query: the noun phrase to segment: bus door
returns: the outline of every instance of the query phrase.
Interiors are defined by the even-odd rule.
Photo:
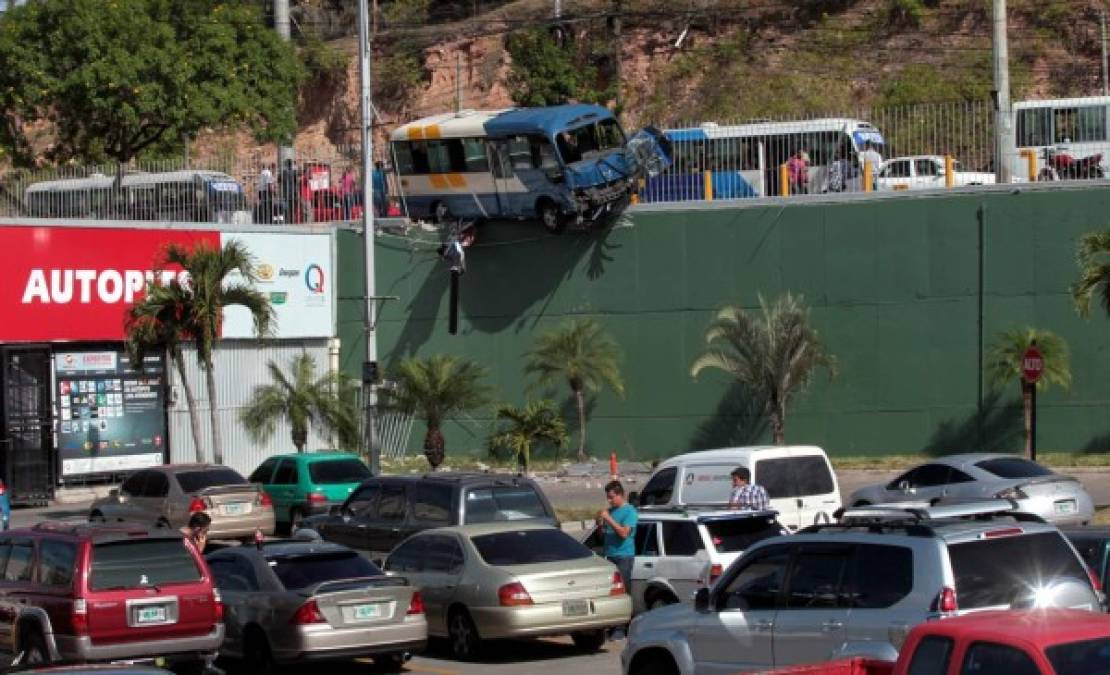
[[[493,175],[497,198],[498,216],[510,216],[515,215],[515,211],[512,207],[514,193],[512,184],[516,183],[509,152],[509,139],[491,139],[490,145],[491,153],[491,171]]]

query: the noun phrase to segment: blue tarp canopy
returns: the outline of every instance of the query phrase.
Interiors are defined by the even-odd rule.
[[[604,107],[590,104],[569,104],[565,105],[537,108],[528,108],[507,111],[488,121],[484,125],[486,131],[489,136],[502,136],[532,133],[541,131],[550,138],[560,131],[581,126],[588,123],[595,123],[601,120],[613,118],[612,113]]]

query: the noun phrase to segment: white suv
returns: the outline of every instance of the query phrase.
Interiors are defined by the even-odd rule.
[[[680,602],[690,604],[697,589],[709,585],[750,546],[761,540],[789,532],[776,520],[776,511],[713,510],[646,508],[639,512],[635,540],[635,558],[629,588],[633,601],[633,612],[637,613]],[[587,536],[586,544],[601,556],[603,548],[601,533],[596,529]]]

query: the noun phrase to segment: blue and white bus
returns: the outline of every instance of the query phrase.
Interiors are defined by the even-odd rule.
[[[847,118],[825,118],[802,121],[781,122],[761,121],[738,125],[720,125],[711,122],[692,127],[665,130],[664,134],[671,141],[673,160],[669,169],[647,181],[640,198],[647,203],[706,199],[705,171],[710,172],[710,187],[714,199],[735,199],[778,195],[779,191],[779,168],[795,151],[804,150],[810,157],[808,186],[811,192],[859,190],[860,185],[858,155],[869,141],[876,151],[883,154],[884,140],[880,131],[865,121]],[[847,161],[847,165],[853,168],[839,185],[829,185],[828,166],[839,158]]]
[[[638,178],[667,164],[665,141],[660,133],[644,130],[629,140],[610,111],[598,105],[573,104],[541,108],[455,112],[429,117],[405,124],[391,133],[391,150],[404,206],[411,217],[430,217],[438,223],[455,218],[537,218],[549,231],[560,232],[571,221],[593,221],[624,207]]]

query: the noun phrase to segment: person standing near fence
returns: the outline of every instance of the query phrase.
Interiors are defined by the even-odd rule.
[[[352,167],[347,167],[344,171],[340,180],[339,191],[339,195],[343,206],[344,218],[349,221],[352,217],[353,206],[355,202],[355,190],[356,180],[355,173]]]
[[[298,201],[298,174],[292,159],[286,159],[281,173],[279,182],[281,193],[280,197],[285,210],[285,222],[290,223],[297,222],[296,209]]]
[[[803,149],[798,149],[790,158],[787,162],[787,170],[790,183],[790,194],[808,194],[808,166],[807,155]]]
[[[871,164],[871,172],[872,182],[871,189],[875,189],[877,177],[883,162],[881,154],[875,149],[874,144],[870,141],[866,141],[864,145],[864,150],[859,154],[861,175],[862,175],[867,164]]]
[[[605,558],[616,566],[626,587],[630,591],[631,579],[635,550],[635,535],[638,518],[637,509],[626,501],[623,485],[617,480],[611,480],[604,488],[609,507],[598,512],[596,519],[598,527],[602,529],[604,537],[604,550]],[[615,640],[624,639],[625,632],[623,628],[615,629],[610,637]]]
[[[383,162],[378,159],[375,164],[372,175],[373,209],[376,217],[386,217],[388,213],[389,196],[388,191],[388,185]]]

